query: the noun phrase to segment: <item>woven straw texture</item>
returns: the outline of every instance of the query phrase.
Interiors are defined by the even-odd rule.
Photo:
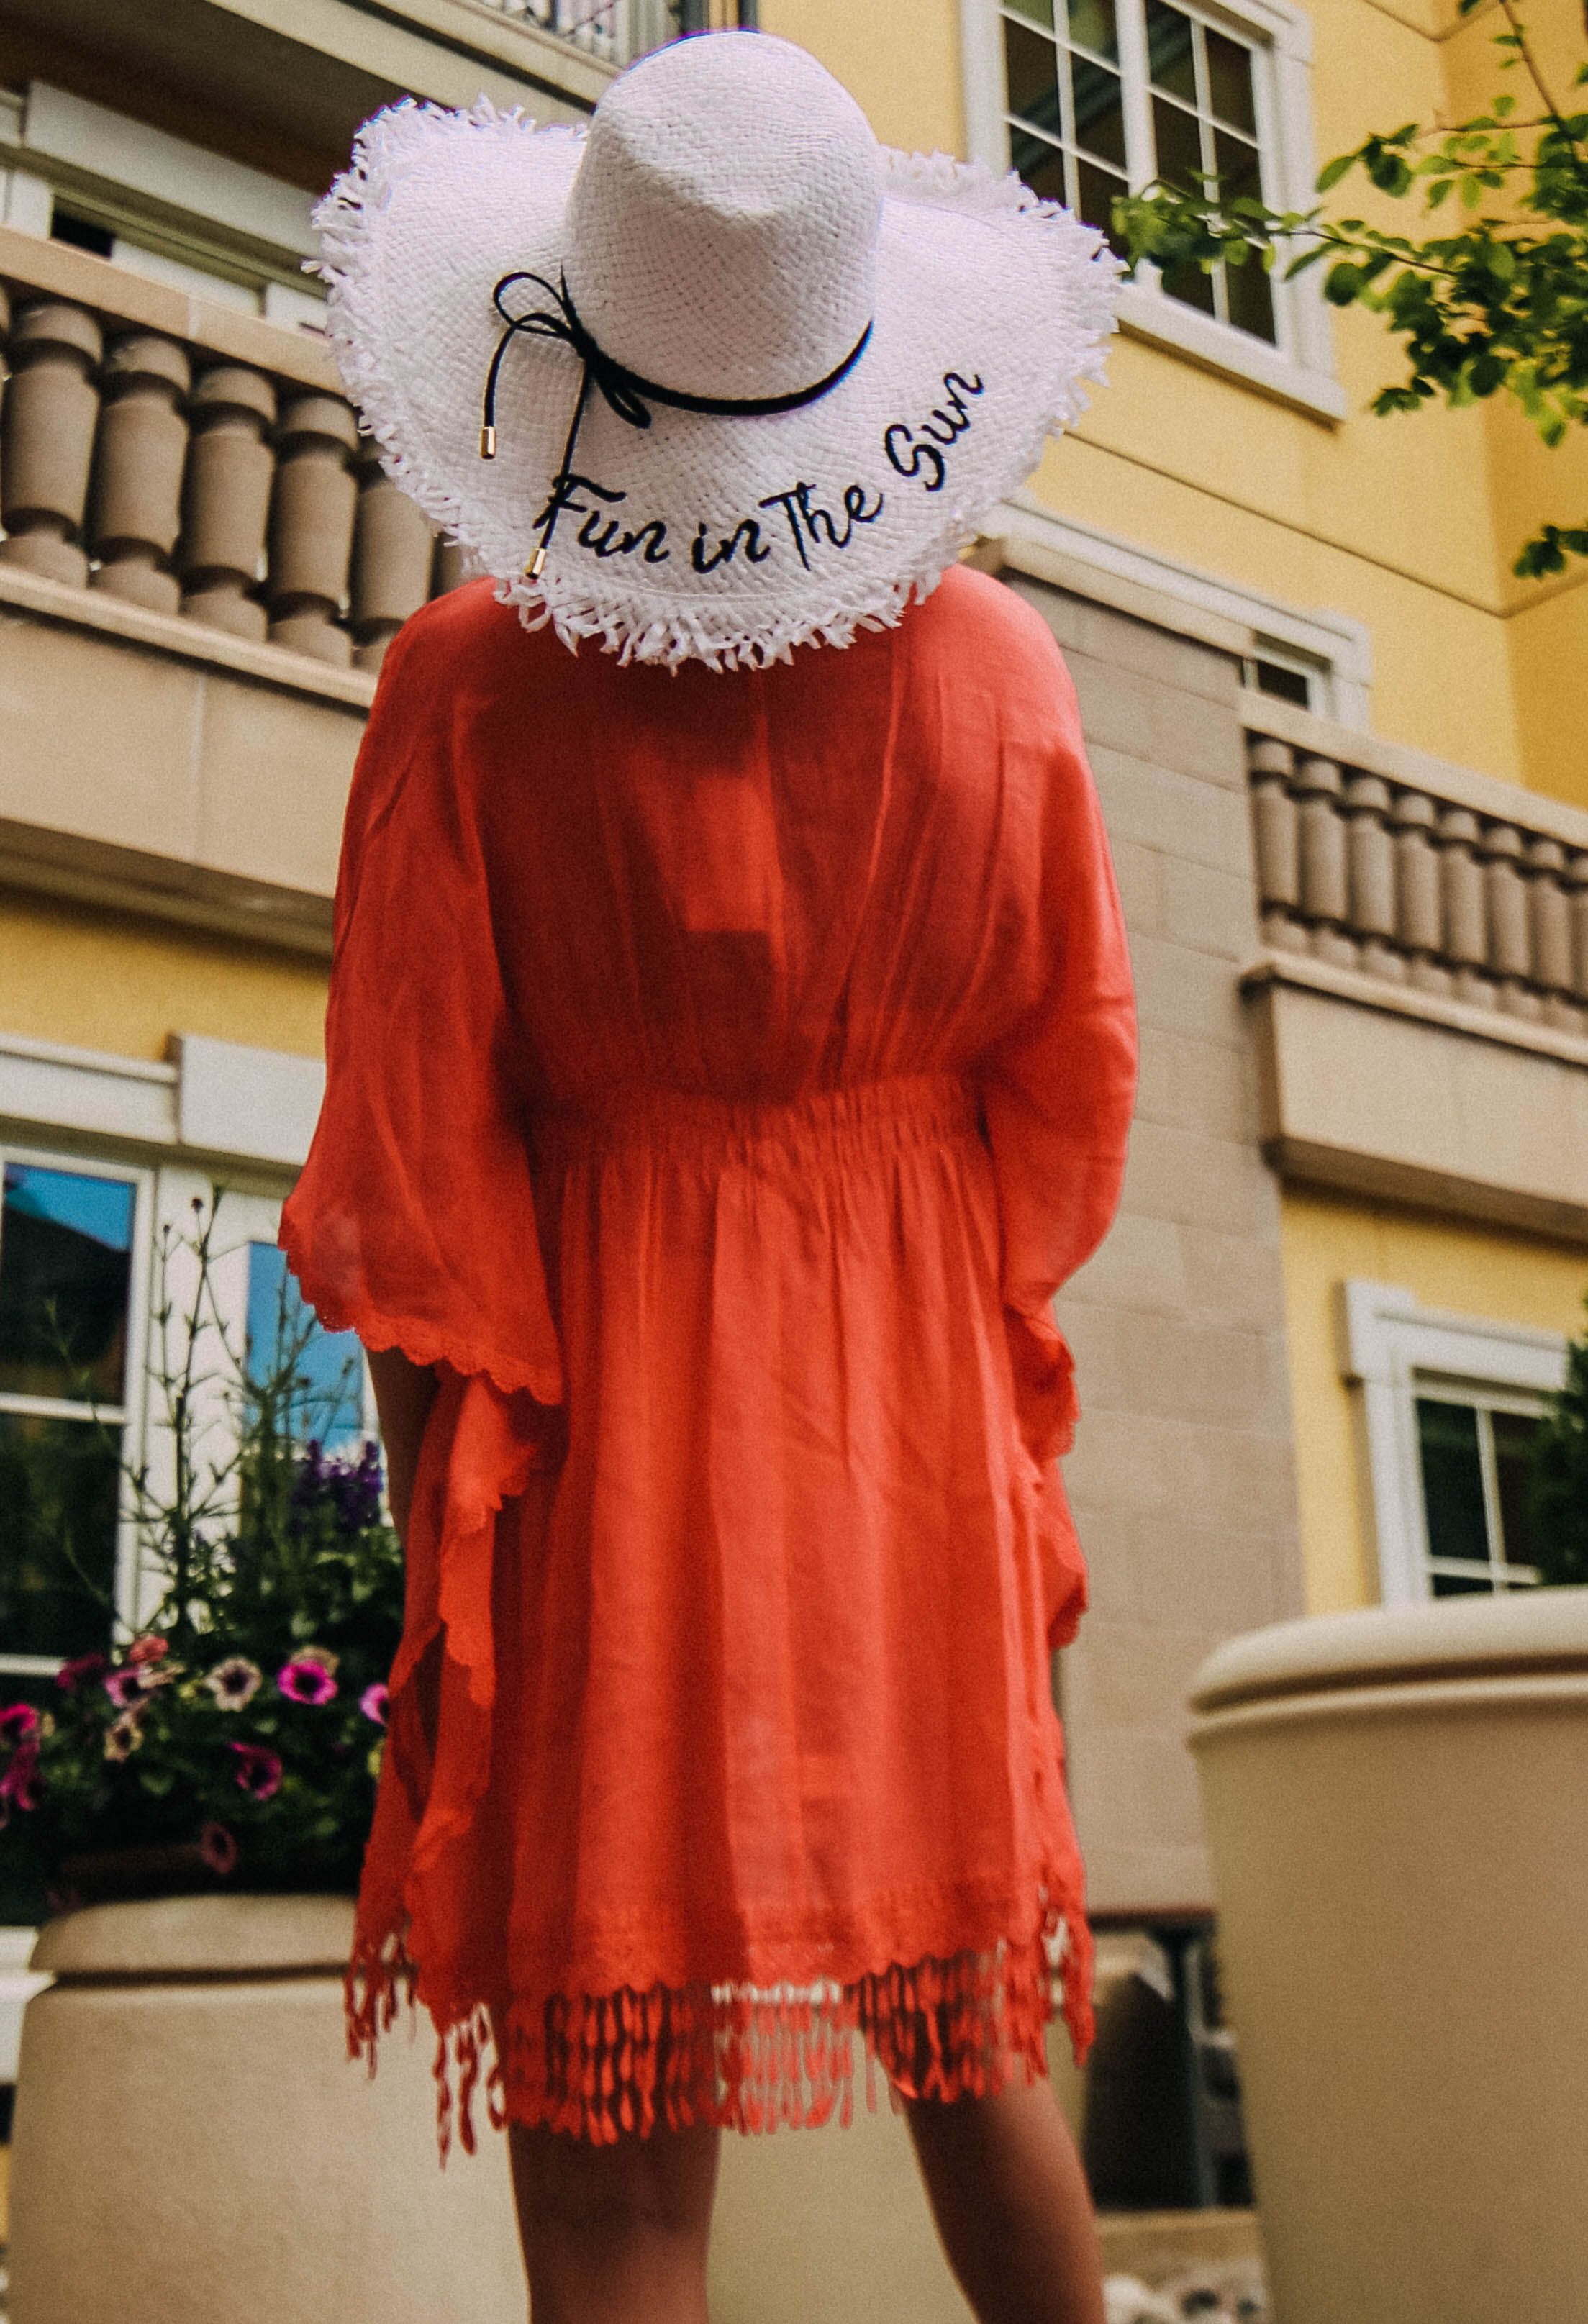
[[[1096,232],[985,166],[882,149],[840,86],[799,48],[765,35],[725,33],[679,42],[614,82],[587,133],[545,127],[484,103],[465,114],[406,102],[376,116],[319,212],[333,337],[346,382],[394,478],[536,626],[549,619],[567,645],[589,637],[626,659],[760,667],[808,641],[846,645],[858,627],[892,623],[974,538],[978,520],[1036,466],[1047,438],[1077,417],[1113,325],[1119,268]],[[529,577],[581,383],[582,360],[566,343],[519,335],[502,364],[495,460],[479,456],[482,391],[503,328],[492,292],[515,269],[566,282],[603,350],[644,378],[689,394],[742,398],[787,394],[826,376],[872,323],[863,355],[837,386],[810,404],[776,415],[715,417],[654,404],[645,429],[613,411],[593,382],[544,571]],[[551,301],[521,284],[512,310]]]

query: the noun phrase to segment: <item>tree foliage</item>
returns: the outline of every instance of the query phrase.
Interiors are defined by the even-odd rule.
[[[1448,129],[1408,123],[1328,161],[1316,185],[1327,196],[1359,170],[1380,193],[1418,208],[1422,233],[1393,234],[1358,217],[1274,209],[1254,197],[1226,197],[1212,175],[1181,186],[1160,183],[1114,203],[1114,228],[1132,263],[1148,261],[1167,274],[1184,265],[1281,267],[1287,279],[1325,263],[1324,294],[1335,307],[1360,307],[1381,317],[1403,346],[1408,366],[1404,381],[1383,387],[1371,406],[1380,416],[1415,410],[1439,398],[1456,409],[1507,394],[1552,448],[1588,420],[1588,110],[1565,110],[1548,88],[1512,0],[1500,0],[1505,28],[1494,39],[1505,69],[1522,69],[1531,90],[1525,111],[1512,94],[1496,96],[1488,110]],[[1544,524],[1519,552],[1513,570],[1528,578],[1562,571],[1572,556],[1588,557],[1588,521]],[[1588,87],[1587,62],[1574,74],[1574,91]],[[1460,0],[1463,15],[1483,0]]]
[[[1566,1380],[1560,1393],[1550,1399],[1534,1442],[1528,1483],[1528,1513],[1534,1558],[1544,1583],[1588,1584],[1588,1337],[1587,1333],[1569,1347]]]

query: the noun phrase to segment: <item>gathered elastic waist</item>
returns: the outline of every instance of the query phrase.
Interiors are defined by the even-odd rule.
[[[582,1154],[636,1143],[697,1157],[751,1157],[759,1149],[886,1151],[904,1145],[978,1134],[978,1112],[973,1095],[959,1074],[893,1075],[836,1089],[813,1091],[788,1100],[732,1100],[655,1087],[627,1089],[540,1113],[535,1123],[537,1161],[551,1167]]]

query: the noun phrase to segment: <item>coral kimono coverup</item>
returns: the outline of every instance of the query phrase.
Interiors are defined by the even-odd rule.
[[[1076,1411],[1051,1296],[1105,1232],[1121,1187],[1135,1059],[1128,954],[1072,687],[1047,625],[1009,589],[959,567],[899,625],[759,672],[633,667],[526,632],[482,582],[436,601],[407,624],[388,656],[350,798],[338,892],[325,1108],[282,1239],[323,1323],[439,1370],[410,1526],[407,1609],[349,1988],[355,2043],[372,2043],[406,1982],[429,2007],[468,2095],[494,2041],[490,2112],[602,2139],[663,2119],[757,2126],[847,2111],[853,2034],[905,2092],[952,2097],[1042,2070],[1055,1959],[1076,2044],[1088,2040],[1090,1952],[1048,1660],[1084,1607],[1085,1574],[1057,1469]]]

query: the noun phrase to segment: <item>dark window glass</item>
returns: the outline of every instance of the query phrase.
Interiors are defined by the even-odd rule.
[[[273,1370],[289,1349],[299,1348],[295,1370],[308,1390],[307,1433],[328,1446],[364,1435],[363,1352],[355,1333],[325,1332],[303,1301],[295,1280],[287,1273],[285,1254],[274,1246],[252,1242],[249,1247],[247,1342],[249,1376],[258,1380]]]
[[[1201,191],[1203,159],[1200,125],[1196,116],[1156,97],[1152,101],[1157,175],[1166,182]]]
[[[1071,63],[1076,143],[1102,161],[1114,164],[1122,172],[1125,167],[1125,138],[1120,76],[1103,67],[1076,57]]]
[[[1210,28],[1205,28],[1211,108],[1220,120],[1255,134],[1256,127],[1250,53],[1245,48]]]
[[[1146,14],[1150,81],[1157,87],[1195,103],[1196,97],[1192,21],[1180,11],[1166,5],[1164,0],[1148,0]]]
[[[1484,1510],[1476,1411],[1471,1406],[1433,1398],[1417,1398],[1417,1412],[1420,1459],[1430,1555],[1436,1559],[1487,1561],[1489,1550]]]
[[[1179,301],[1211,315],[1216,314],[1215,296],[1213,277],[1197,264],[1186,264],[1167,272],[1163,277],[1162,287],[1167,294]]]
[[[1219,178],[1221,192],[1232,198],[1261,198],[1261,186],[1258,150],[1253,144],[1223,131],[1214,131],[1214,169]]]
[[[1051,32],[1054,28],[1052,0],[1006,0],[1006,5],[1012,13],[1016,13]]]
[[[1436,1572],[1430,1577],[1432,1594],[1436,1599],[1467,1594],[1492,1594],[1495,1586],[1492,1575],[1488,1573],[1455,1574],[1446,1572]]]
[[[1500,1554],[1507,1563],[1528,1567],[1537,1563],[1527,1508],[1527,1488],[1532,1448],[1539,1422],[1532,1416],[1496,1410],[1491,1413],[1498,1493],[1503,1539]]]
[[[1011,136],[1011,163],[1018,175],[1040,198],[1064,203],[1069,199],[1066,186],[1063,154],[1058,148],[1034,135],[1015,130]]]
[[[1057,138],[1061,133],[1060,95],[1057,83],[1058,52],[1052,42],[1028,29],[1006,20],[1004,26],[1008,97],[1011,111]]]
[[[119,1430],[103,1432],[93,1424],[5,1412],[0,1415],[0,1653],[67,1656],[104,1648],[110,1635],[119,1485]]]
[[[1269,696],[1290,702],[1305,708],[1310,707],[1310,688],[1308,678],[1304,673],[1260,659],[1255,663],[1257,689]]]
[[[134,1190],[128,1183],[9,1162],[4,1170],[4,1203],[0,1216],[0,1390],[56,1397],[95,1397],[114,1406],[123,1397]]]
[[[1117,34],[1113,0],[1069,0],[1067,19],[1070,37],[1074,42],[1111,59],[1117,57]]]
[[[114,235],[109,229],[55,207],[51,214],[51,238],[108,259],[114,253]]]
[[[1277,338],[1270,277],[1254,254],[1241,267],[1226,266],[1223,270],[1229,320],[1233,326],[1272,344]]]
[[[1119,253],[1123,255],[1122,245],[1113,235],[1112,225],[1112,204],[1127,190],[1124,178],[1082,160],[1077,162],[1077,213],[1084,221],[1101,229]]]

